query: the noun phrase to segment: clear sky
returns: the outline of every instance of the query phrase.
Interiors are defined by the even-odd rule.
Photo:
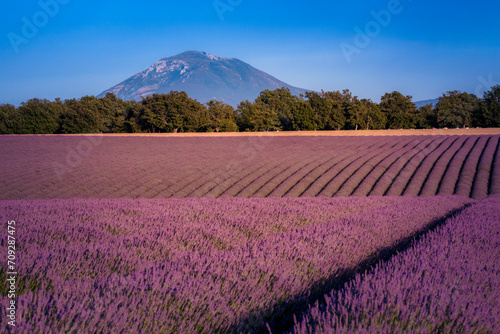
[[[16,104],[34,97],[53,99],[57,97],[64,99],[97,94],[141,71],[160,59],[190,50],[204,51],[218,56],[238,58],[292,85],[313,90],[340,90],[348,88],[357,96],[378,102],[384,93],[396,90],[414,97],[414,101],[436,98],[446,91],[457,90],[480,94],[490,86],[500,83],[500,2],[496,0],[477,1],[453,0],[316,1],[204,0],[164,1],[148,0],[139,1],[115,0],[102,1],[88,0],[24,0],[20,1],[3,1],[0,14],[0,103]]]

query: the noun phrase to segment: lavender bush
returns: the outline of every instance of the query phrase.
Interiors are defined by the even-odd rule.
[[[493,165],[493,160],[495,157],[495,153],[497,149],[499,141],[499,137],[490,137],[487,145],[482,153],[481,158],[477,167],[477,171],[473,185],[471,196],[472,198],[481,199],[487,197],[489,188],[490,181],[491,169]]]
[[[431,221],[470,202],[468,198],[452,197],[364,197],[353,198],[181,199],[137,199],[16,200],[0,202],[0,220],[15,219],[18,223],[19,306],[17,331],[30,333],[71,332],[172,333],[246,332],[263,331],[266,322],[273,323],[294,309],[290,301],[307,298],[312,286],[350,270],[355,270],[358,264],[377,255],[380,250],[390,246],[424,228]],[[0,267],[0,291],[5,292],[5,267]],[[0,308],[1,328],[5,328],[5,308]],[[6,244],[6,235],[1,235],[0,243],[3,249]],[[1,303],[5,304],[7,297],[2,294]]]
[[[421,146],[419,150],[404,163],[404,165],[398,173],[391,185],[386,191],[385,195],[392,196],[398,196],[404,193],[411,179],[421,165],[425,158],[431,154],[440,147],[445,138],[439,138],[436,140],[434,140],[428,143],[424,146]]]
[[[439,141],[443,139],[431,137],[420,140],[412,150],[408,151],[400,156],[396,161],[390,165],[380,179],[376,181],[374,186],[370,193],[370,195],[380,196],[385,195],[396,179],[401,171],[416,154],[432,144],[433,141]]]
[[[355,176],[355,175],[358,170],[363,166],[369,164],[375,158],[383,154],[388,151],[391,151],[400,147],[401,143],[395,141],[376,150],[367,153],[361,156],[347,166],[336,175],[323,189],[319,195],[324,196],[330,197],[339,193],[341,189],[340,188],[345,185],[346,182],[350,181],[354,181],[355,184],[350,186],[347,190],[348,192],[354,190],[359,183],[355,181],[362,181]],[[338,194],[342,196],[342,193]]]
[[[368,173],[360,183],[359,186],[354,189],[352,195],[359,196],[367,196],[371,191],[375,185],[379,182],[381,177],[392,164],[401,156],[405,154],[409,151],[413,149],[419,144],[419,140],[417,138],[411,142],[406,144],[401,148],[393,152],[384,159],[379,163],[371,168],[371,166],[363,167],[368,169]]]
[[[329,168],[321,175],[315,179],[313,184],[309,185],[309,187],[300,195],[306,197],[311,197],[319,195],[337,175],[352,163],[352,162],[362,158],[363,156],[372,152],[380,149],[385,146],[390,147],[394,145],[387,142],[386,140],[382,142],[376,142],[359,150],[355,152],[352,152],[346,156]]]
[[[466,209],[456,216],[449,219],[443,226],[428,234],[409,250],[396,256],[389,262],[380,264],[370,273],[358,276],[340,291],[333,291],[325,297],[326,301],[324,305],[316,304],[294,327],[293,333],[471,333],[500,333],[500,270],[497,263],[500,258],[500,196],[494,196],[481,201]]]
[[[441,182],[437,194],[442,195],[449,195],[455,193],[456,186],[459,180],[460,173],[465,162],[467,158],[475,146],[479,139],[479,136],[474,136],[467,139],[463,146],[453,157],[449,163],[445,172],[442,176]]]
[[[490,138],[484,137],[480,137],[464,163],[454,192],[458,195],[467,197],[471,196],[472,190],[474,183],[476,174],[478,171],[478,165],[482,155]]]
[[[391,184],[396,176],[395,171],[402,166],[405,159],[412,151],[419,150],[419,146],[423,145],[429,145],[428,141],[422,142],[421,138],[413,141],[409,144],[395,151],[390,153],[387,157],[380,161],[370,169],[370,165],[362,167],[368,172],[358,186],[347,187],[346,195],[348,194],[348,190],[351,190],[351,194],[358,196],[375,195],[383,195],[384,190]],[[430,143],[439,143],[446,138],[437,138]]]
[[[492,194],[500,194],[500,141],[499,139],[493,160],[493,163],[491,167],[490,182],[490,188],[489,193]]]
[[[457,140],[445,151],[435,163],[430,171],[427,171],[427,176],[422,186],[422,189],[419,195],[424,196],[432,196],[437,194],[440,185],[443,181],[443,178],[449,166],[451,161],[455,156],[459,152],[463,149],[465,144],[470,138],[466,136],[459,136]]]
[[[415,196],[419,195],[426,180],[431,173],[434,167],[438,162],[440,157],[452,147],[459,140],[459,136],[451,136],[440,143],[438,147],[430,153],[426,155],[424,159],[411,178],[403,194],[409,196]]]

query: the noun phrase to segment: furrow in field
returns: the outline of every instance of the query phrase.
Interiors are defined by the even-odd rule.
[[[200,197],[217,198],[229,188],[240,180],[245,178],[266,166],[269,166],[269,162],[260,160],[259,163],[251,164],[251,161],[244,165],[239,164],[231,165],[233,164],[227,166],[224,173],[220,175],[216,178],[208,182],[193,192],[187,197]]]
[[[383,196],[391,186],[394,180],[399,174],[404,167],[412,157],[420,151],[424,149],[432,142],[432,138],[426,138],[421,141],[412,149],[406,152],[395,160],[384,172],[374,185],[369,194],[371,196]]]
[[[126,185],[131,182],[135,183],[137,187],[124,194],[125,197],[138,197],[153,198],[163,189],[169,186],[173,186],[176,182],[180,181],[183,175],[191,173],[195,169],[191,167],[182,170],[182,171],[165,167],[164,168],[160,161],[159,164],[150,165],[148,169],[131,171],[128,173],[123,174],[118,170],[109,178],[114,183],[124,182],[126,187]],[[109,186],[103,185],[100,197],[106,197],[110,192],[106,189]],[[165,170],[172,171],[167,174]]]
[[[210,180],[217,175],[221,173],[221,169],[226,166],[219,160],[217,165],[214,164],[210,166],[210,169],[205,170],[201,169],[190,177],[174,185],[170,189],[171,195],[172,197],[181,198],[186,197],[190,193],[195,190],[203,184]]]
[[[296,172],[289,176],[277,187],[269,194],[269,197],[284,197],[288,192],[291,189],[301,180],[308,175],[315,169],[322,165],[327,161],[331,160],[331,156],[323,156],[309,163]]]
[[[350,196],[365,179],[368,174],[372,171],[378,166],[389,156],[409,146],[411,147],[411,142],[407,141],[400,141],[397,145],[393,147],[389,150],[382,152],[373,157],[368,161],[358,168],[350,177],[346,179],[335,194],[335,196]]]
[[[370,158],[376,154],[380,154],[385,151],[383,150],[388,150],[392,151],[395,147],[397,150],[397,144],[401,142],[400,141],[396,141],[394,145],[393,145],[388,148],[382,148],[377,151],[374,152],[366,156]],[[340,183],[337,182],[337,184],[343,184],[343,180],[341,178]],[[418,139],[413,138],[413,141],[418,141]],[[338,190],[338,185],[337,186],[336,186]],[[389,144],[393,144],[392,142]],[[402,146],[405,147],[406,145]],[[411,136],[410,139],[412,139]]]
[[[467,141],[462,148],[458,151],[450,162],[446,171],[441,181],[437,195],[452,195],[455,191],[456,187],[461,171],[466,160],[472,150],[478,141],[480,137],[469,137]]]
[[[236,175],[228,180],[223,185],[219,186],[215,197],[222,196],[220,195],[224,194],[224,196],[228,196],[227,194],[227,190],[234,186],[236,184],[240,181],[244,179],[249,179],[252,177],[256,178],[254,177],[260,172],[262,176],[262,171],[261,171],[263,166],[268,166],[270,161],[266,159],[267,160],[260,164],[258,168],[254,168],[252,169],[248,168],[249,170],[250,171],[246,172],[241,176]],[[271,170],[272,169],[267,169],[267,171]],[[280,159],[281,162],[284,159]],[[242,190],[241,186],[239,189]],[[238,189],[237,187],[234,189]]]
[[[121,191],[125,188],[130,189],[129,185],[134,183],[137,187],[137,179],[132,179],[127,175],[128,173],[121,171],[115,166],[111,166],[114,167],[103,171],[101,175],[107,180],[104,183],[87,171],[88,170],[83,169],[76,173],[73,179],[77,180],[77,183],[75,187],[68,187],[65,192],[61,192],[62,199],[63,198],[79,197],[81,193],[81,189],[88,189],[97,188],[95,196],[91,197],[117,197],[116,193],[120,194],[119,196],[128,197],[126,192]]]
[[[126,171],[123,166],[127,166],[126,160],[117,155],[112,159],[107,158],[111,153],[106,151],[102,152],[97,150],[94,154],[86,158],[82,164],[66,173],[62,175],[62,185],[59,187],[51,187],[43,198],[59,198],[82,197],[81,189],[88,189],[94,193],[91,197],[103,197],[110,192],[110,187],[120,187],[124,181],[132,179],[126,175],[122,176]],[[107,182],[101,182],[103,177]]]
[[[500,194],[500,141],[499,139],[495,153],[494,159],[493,160],[493,164],[491,168],[492,173],[491,174],[490,179],[489,194]]]
[[[491,138],[492,137],[481,136],[463,164],[455,189],[454,194],[461,196],[471,197],[474,180],[477,174],[478,166],[480,160],[487,145]]]
[[[438,192],[439,186],[444,175],[450,163],[450,162],[460,149],[464,146],[467,141],[468,137],[460,136],[438,159],[430,171],[427,175],[421,190],[418,196],[434,196]]]
[[[377,141],[363,150],[359,150],[354,152],[341,160],[337,162],[318,177],[314,181],[300,196],[303,197],[314,197],[318,195],[328,184],[331,180],[350,164],[354,161],[361,158],[364,154],[368,154],[373,151],[385,146],[390,145],[387,141]]]
[[[269,169],[259,176],[251,181],[249,180],[246,182],[250,182],[238,192],[235,196],[240,197],[250,197],[264,187],[276,174],[276,173],[283,172],[293,167],[297,160],[297,157],[289,155],[286,159],[275,168]]]
[[[218,197],[234,184],[266,166],[268,166],[270,161],[272,161],[272,153],[264,151],[264,147],[258,147],[261,149],[259,154],[251,155],[243,159],[236,160],[236,158],[225,163],[224,167],[217,176],[215,175],[204,183],[200,185],[190,193],[185,197],[205,197],[214,198]],[[285,159],[288,157],[282,155],[277,159]]]
[[[336,154],[334,157],[328,157],[330,158],[312,169],[289,188],[283,197],[298,197],[308,189],[314,182],[316,180],[329,169],[337,163],[346,157],[355,153],[349,153],[345,152],[341,155]]]
[[[409,159],[403,169],[399,173],[387,191],[385,195],[390,196],[401,196],[406,188],[412,177],[420,166],[426,157],[431,154],[438,149],[445,139],[443,137],[434,139],[431,143]]]
[[[355,147],[351,148],[350,147],[335,154],[329,160],[313,169],[310,173],[306,175],[295,184],[285,195],[285,197],[305,197],[309,196],[308,192],[315,192],[320,190],[315,188],[317,187],[316,181],[320,179],[324,174],[335,168],[335,166],[341,162],[345,159],[351,156],[358,154],[359,151],[366,149],[366,144],[362,144]],[[373,144],[369,146],[370,148],[376,144]]]
[[[488,196],[490,189],[490,183],[493,165],[496,149],[498,145],[499,140],[500,136],[492,136],[484,150],[478,165],[477,167],[477,171],[471,193],[471,197],[475,199],[482,199]]]
[[[384,159],[369,172],[354,191],[352,194],[354,196],[367,196],[387,170],[389,168],[395,163],[395,161],[403,155],[412,150],[420,143],[420,139],[414,139],[402,148],[392,153]]]
[[[237,195],[257,179],[269,171],[279,167],[283,163],[287,160],[286,156],[282,155],[279,159],[271,159],[266,163],[244,177],[238,180],[228,187],[220,196],[227,197],[233,197]]]
[[[418,196],[431,170],[432,170],[439,159],[458,139],[457,135],[456,136],[449,137],[440,144],[439,147],[430,154],[426,156],[421,165],[420,165],[412,176],[403,194],[403,195],[408,196]]]
[[[191,169],[189,173],[185,174],[181,173],[177,174],[177,178],[175,180],[169,181],[165,184],[157,189],[156,193],[153,196],[153,198],[164,198],[175,197],[175,194],[182,189],[183,186],[192,182],[203,175],[202,171],[203,167],[197,165],[197,168]]]
[[[300,170],[309,164],[313,163],[316,159],[313,157],[302,157],[296,160],[295,164],[294,164],[282,171],[275,171],[274,176],[264,185],[253,194],[250,196],[255,197],[267,197],[288,178],[294,175]]]

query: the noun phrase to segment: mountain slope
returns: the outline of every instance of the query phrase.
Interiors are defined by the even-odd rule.
[[[111,92],[121,99],[130,100],[139,100],[143,97],[157,93],[161,94],[173,91],[186,91],[190,97],[204,103],[212,99],[220,100],[236,107],[241,101],[248,100],[253,101],[262,90],[269,89],[273,90],[282,87],[288,87],[294,95],[304,94],[307,90],[291,86],[262,71],[261,71],[238,59],[213,56],[204,52],[189,51],[175,56],[161,59],[146,70],[133,76],[100,94],[99,97],[104,96],[107,92]]]
[[[434,108],[438,101],[438,99],[432,99],[430,100],[418,101],[414,103],[416,104],[418,108],[422,107],[426,105],[431,104],[432,104]]]

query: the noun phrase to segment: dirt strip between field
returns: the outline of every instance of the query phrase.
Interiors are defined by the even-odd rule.
[[[241,132],[197,133],[127,133],[105,134],[65,134],[29,135],[32,136],[95,136],[118,137],[175,137],[179,138],[186,137],[241,137],[272,136],[284,137],[295,136],[404,136],[429,135],[500,135],[500,128],[473,128],[465,129],[428,129],[406,130],[352,130],[330,131],[282,131],[260,132]],[[21,136],[19,135],[1,135],[4,136]]]

